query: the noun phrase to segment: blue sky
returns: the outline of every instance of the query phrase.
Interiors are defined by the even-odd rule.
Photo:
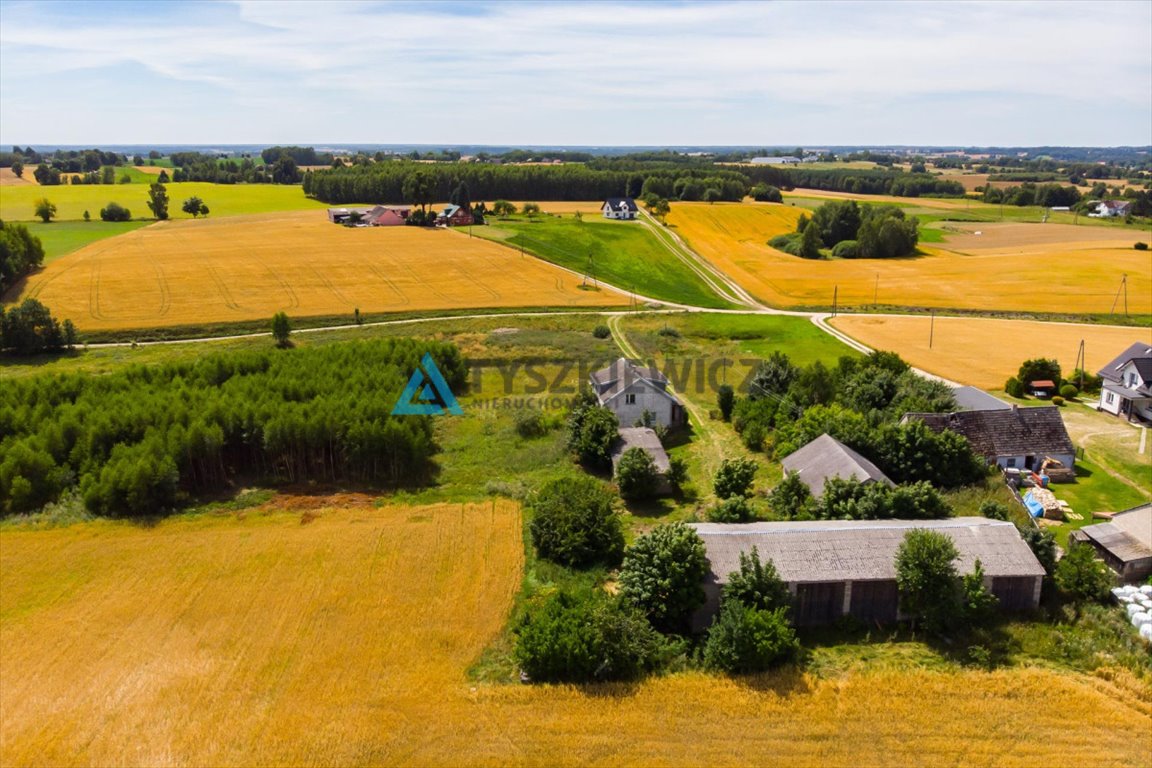
[[[777,2],[367,2],[0,2],[0,144],[357,143],[644,145],[819,145],[827,144],[1116,145],[1152,143],[1152,2],[965,3]]]

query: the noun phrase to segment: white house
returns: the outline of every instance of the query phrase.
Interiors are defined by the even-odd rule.
[[[617,198],[610,198],[605,201],[602,206],[603,218],[623,220],[631,220],[636,218],[638,213],[638,206],[633,198],[623,197]]]
[[[686,419],[685,409],[676,396],[668,391],[668,378],[654,367],[642,367],[633,361],[621,357],[609,366],[590,374],[590,382],[600,404],[614,412],[622,426],[631,426],[644,421],[645,412],[651,414],[652,423],[668,427],[683,424]]]
[[[1098,372],[1103,381],[1099,408],[1115,415],[1152,421],[1152,344],[1137,341]]]
[[[1089,213],[1088,216],[1094,218],[1109,218],[1126,216],[1131,208],[1131,203],[1127,201],[1106,200],[1098,203],[1094,213]]]

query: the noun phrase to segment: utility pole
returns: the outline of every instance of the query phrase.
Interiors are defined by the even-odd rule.
[[[1124,299],[1124,314],[1127,319],[1128,315],[1127,286],[1127,275],[1123,273],[1121,284],[1110,311],[1110,315],[1114,315],[1116,307],[1122,292]]]
[[[878,307],[878,289],[879,273],[877,273],[875,278],[874,295],[874,300],[873,305],[874,309]]]
[[[837,317],[838,284],[834,288],[833,302],[832,311],[832,317]]]
[[[1086,364],[1085,357],[1085,341],[1083,338],[1080,342],[1077,358],[1076,368],[1080,373],[1078,389],[1083,392],[1085,369]]]
[[[933,346],[934,336],[934,327],[935,309],[931,310],[930,329],[929,347],[931,350]]]

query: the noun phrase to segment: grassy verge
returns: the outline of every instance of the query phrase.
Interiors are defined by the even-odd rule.
[[[713,308],[725,308],[731,306],[715,295],[702,280],[676,257],[646,229],[637,223],[557,216],[528,217],[518,216],[504,219],[492,219],[490,225],[473,229],[476,235],[522,249],[548,261],[589,276],[589,281],[598,278],[625,290],[633,291],[662,300]]]

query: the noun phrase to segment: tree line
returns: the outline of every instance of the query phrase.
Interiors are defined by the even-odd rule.
[[[798,187],[865,195],[890,195],[904,197],[962,197],[966,194],[963,186],[959,181],[945,179],[926,173],[912,173],[890,169],[810,169],[803,167],[784,168],[766,166],[742,168],[743,172],[752,183],[762,183],[788,190]]]
[[[52,315],[49,309],[35,298],[27,298],[20,305],[9,308],[0,306],[0,355],[7,354],[26,355],[72,349],[77,342],[77,331],[71,320],[60,321]]]
[[[221,491],[239,479],[278,482],[357,482],[395,486],[427,480],[433,470],[431,460],[436,449],[430,417],[391,415],[399,394],[425,352],[430,353],[452,389],[462,386],[467,378],[463,359],[454,345],[405,339],[391,339],[306,349],[214,354],[195,361],[132,367],[100,377],[73,374],[31,377],[4,383],[0,395],[0,514],[30,512],[76,488],[89,510],[103,516],[162,515],[199,494]]]

